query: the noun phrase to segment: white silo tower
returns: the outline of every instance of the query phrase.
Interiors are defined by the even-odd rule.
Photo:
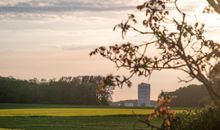
[[[144,83],[142,83],[138,85],[138,106],[151,106],[150,101],[150,84]]]

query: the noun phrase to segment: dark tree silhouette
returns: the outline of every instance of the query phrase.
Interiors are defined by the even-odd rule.
[[[122,85],[125,83],[130,87],[130,83],[129,79],[134,75],[149,77],[154,71],[158,71],[168,69],[172,69],[182,71],[189,75],[190,79],[179,79],[183,82],[188,82],[196,79],[204,84],[211,98],[215,104],[220,106],[220,94],[215,91],[214,84],[213,80],[210,77],[210,72],[213,68],[219,61],[220,55],[220,45],[214,41],[207,39],[204,35],[204,24],[197,22],[193,24],[187,22],[186,14],[179,9],[176,0],[173,3],[179,15],[171,16],[169,12],[166,7],[168,1],[160,0],[150,0],[140,5],[137,6],[137,9],[143,13],[145,17],[142,18],[140,23],[140,18],[137,19],[134,14],[130,14],[127,20],[115,26],[114,30],[117,28],[121,29],[123,39],[128,31],[135,31],[141,35],[145,35],[146,38],[151,37],[140,44],[125,43],[123,44],[117,44],[107,47],[100,47],[91,52],[90,55],[99,54],[115,63],[118,69],[122,68],[126,68],[132,74],[128,77],[112,76],[107,76],[113,83],[113,85]],[[154,55],[148,55],[152,52],[158,53]]]
[[[62,104],[85,105],[107,105],[111,100],[112,90],[110,89],[102,89],[102,93],[99,93],[100,90],[99,85],[99,81],[104,78],[100,76],[89,76],[67,77],[62,77],[58,80],[53,79],[46,81],[48,80],[42,79],[40,82],[39,80],[35,78],[28,81],[26,80],[19,80],[12,77],[1,77],[0,75],[0,103],[36,103],[45,104],[43,103],[50,104]]]

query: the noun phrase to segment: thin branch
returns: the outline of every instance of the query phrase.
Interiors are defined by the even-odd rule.
[[[184,14],[179,8],[177,4],[177,0],[175,0],[175,2],[174,3],[176,8],[179,13]]]
[[[145,32],[138,29],[134,27],[130,26],[130,28],[137,32],[141,34],[154,34],[154,32]]]

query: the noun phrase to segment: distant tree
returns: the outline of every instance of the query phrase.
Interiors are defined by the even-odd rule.
[[[99,83],[102,78],[101,76],[79,76],[77,77],[62,77],[58,80],[53,79],[49,80],[43,79],[40,82],[39,80],[35,78],[28,81],[16,79],[12,77],[0,77],[0,103],[39,103],[44,104],[42,103],[51,104],[62,104],[85,105],[108,105],[109,101],[111,101],[112,91],[108,89],[103,89],[102,93],[98,93],[100,89],[99,87]]]
[[[205,87],[203,86],[205,85],[189,85],[185,87],[181,87],[174,91],[170,92],[168,92],[168,94],[175,97],[172,101],[172,106],[177,107],[202,107],[208,104],[210,105],[210,99]]]
[[[214,85],[212,86],[214,86],[214,90],[220,95],[220,61],[219,63],[215,65],[213,69],[211,71],[209,76]]]
[[[192,21],[188,22],[186,14],[180,10],[177,4],[177,0],[173,1],[169,0],[169,3],[173,3],[179,15],[172,16],[166,6],[168,1],[162,0],[149,0],[140,5],[137,6],[137,9],[144,14],[142,18],[138,17],[138,18],[133,14],[129,14],[128,19],[115,26],[114,29],[119,28],[121,29],[122,39],[128,31],[132,30],[141,35],[144,35],[146,39],[143,43],[139,44],[125,43],[121,45],[117,44],[107,47],[101,46],[90,53],[90,55],[99,54],[104,57],[115,63],[118,69],[125,68],[130,72],[130,77],[113,76],[111,75],[106,77],[111,81],[113,86],[119,85],[121,86],[125,83],[129,86],[131,86],[130,78],[134,75],[149,77],[154,71],[167,70],[172,69],[182,71],[189,75],[189,79],[180,79],[181,82],[189,82],[195,79],[203,83],[212,100],[213,100],[216,105],[220,106],[220,94],[215,91],[214,83],[210,77],[210,72],[219,61],[220,55],[220,45],[214,41],[207,39],[204,35],[204,24],[197,22],[191,24]],[[157,53],[151,56],[151,52]]]
[[[110,75],[108,78],[104,78],[104,77],[99,80],[99,83],[97,89],[97,95],[98,99],[101,104],[105,104],[105,105],[109,103],[111,100],[112,99],[111,96],[113,93],[113,89],[115,89],[111,86],[115,86],[109,82],[111,82],[109,79]],[[106,86],[107,85],[109,86]]]

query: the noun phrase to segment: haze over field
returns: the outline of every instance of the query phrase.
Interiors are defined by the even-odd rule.
[[[131,12],[136,12],[134,9],[136,5],[143,2],[144,0],[74,0],[0,0],[0,75],[5,76],[11,76],[22,79],[39,78],[58,78],[62,76],[93,75],[104,75],[112,73],[127,74],[126,71],[117,72],[112,63],[98,56],[94,57],[89,57],[89,52],[101,45],[107,45],[129,41],[137,42],[138,36],[130,33],[129,36],[123,40],[122,39],[119,31],[113,32],[112,29],[114,25],[122,21]],[[134,83],[132,88],[116,89],[112,99],[116,101],[124,99],[137,99],[137,84],[141,82],[149,82],[152,86],[152,99],[155,99],[162,89],[167,91],[174,90],[184,84],[179,84],[177,78],[185,75],[175,71],[162,71],[152,75],[150,80],[136,77],[133,80]],[[187,11],[191,17],[205,23],[207,28],[207,36],[215,40],[219,40],[218,35],[220,32],[220,17],[215,14],[202,14],[202,11],[207,1],[199,0],[194,0],[186,1],[180,0],[181,8]]]

